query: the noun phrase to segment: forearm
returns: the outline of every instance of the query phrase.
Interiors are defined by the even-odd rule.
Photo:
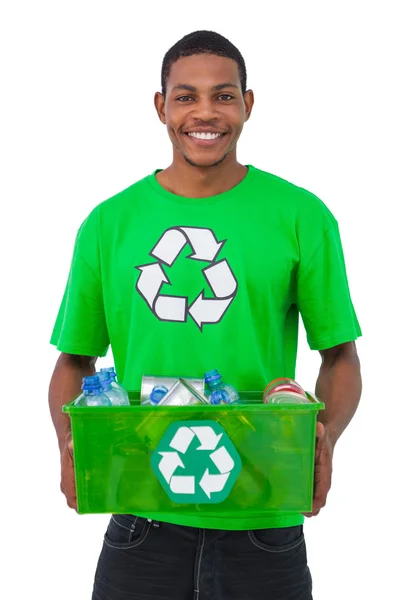
[[[350,422],[356,411],[360,400],[362,387],[360,364],[354,342],[335,347],[323,355],[323,359],[316,385],[316,394],[325,404],[325,410],[319,412],[318,420],[323,423],[334,446],[338,439]]]
[[[59,358],[56,365],[50,382],[49,391],[49,405],[51,416],[57,435],[60,450],[64,447],[66,437],[70,430],[70,420],[68,415],[62,413],[62,406],[70,401],[81,392],[82,379],[86,376],[94,374],[96,358],[71,355],[62,353]]]

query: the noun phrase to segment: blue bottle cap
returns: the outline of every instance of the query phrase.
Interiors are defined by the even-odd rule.
[[[83,382],[81,388],[83,390],[93,390],[100,389],[101,385],[100,380],[98,375],[94,375],[92,376],[87,376],[83,378]]]
[[[151,392],[149,397],[152,403],[154,404],[158,404],[168,391],[167,387],[163,385],[156,385],[158,386],[154,386]]]
[[[106,372],[100,372],[99,377],[100,384],[103,389],[108,389],[111,387],[112,379],[110,376],[110,373]]]
[[[207,383],[221,379],[221,376],[216,368],[214,370],[206,372],[204,376],[205,382]]]
[[[114,367],[109,367],[107,368],[101,368],[100,371],[101,374],[106,374],[111,380],[111,382],[115,380],[116,380],[116,375]]]

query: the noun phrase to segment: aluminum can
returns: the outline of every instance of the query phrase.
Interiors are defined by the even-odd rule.
[[[179,376],[175,377],[160,377],[152,375],[144,375],[142,378],[141,390],[140,397],[140,401],[142,404],[149,400],[150,395],[152,391],[155,386],[164,385],[169,391],[175,383],[179,380]],[[203,395],[204,395],[205,384],[204,379],[184,377],[184,379],[188,382],[195,388]]]
[[[271,394],[279,392],[284,393],[288,392],[299,393],[305,397],[305,392],[301,386],[297,382],[292,379],[288,378],[279,378],[270,382],[265,389],[263,395],[263,402],[268,402],[268,398]]]
[[[199,400],[182,381],[180,378],[171,388],[160,401],[157,406],[178,406],[197,405],[200,403]],[[195,394],[199,394],[198,393],[195,387],[194,390]]]
[[[296,404],[303,404],[311,402],[306,396],[299,393],[293,392],[276,392],[267,396],[266,400],[264,400],[264,403],[273,404],[281,404],[285,403]]]

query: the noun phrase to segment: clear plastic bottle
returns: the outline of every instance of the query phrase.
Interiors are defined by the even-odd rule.
[[[142,401],[142,405],[158,405],[162,398],[167,394],[168,390],[167,386],[161,385],[157,385],[153,387],[153,388],[148,399],[143,402]]]
[[[211,404],[228,404],[239,403],[240,401],[239,393],[237,391],[232,385],[226,384],[222,381],[222,377],[216,369],[205,373],[205,382],[207,387],[206,396],[209,400]]]
[[[103,393],[99,377],[97,375],[84,377],[81,389],[84,391],[75,401],[74,405],[79,406],[111,406],[112,404],[110,399]]]
[[[129,400],[126,393],[121,386],[116,387],[112,385],[112,380],[110,372],[100,371],[99,378],[100,382],[103,393],[108,397],[111,402],[112,406],[117,406],[130,405]]]
[[[128,405],[131,403],[130,402],[128,394],[126,390],[118,383],[116,379],[116,375],[114,367],[110,367],[108,368],[101,368],[100,370],[100,374],[108,374],[108,376],[111,380],[111,387],[117,390],[126,398],[126,402],[120,404]]]

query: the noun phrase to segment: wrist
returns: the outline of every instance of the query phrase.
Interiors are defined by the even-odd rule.
[[[328,439],[331,446],[333,450],[338,440],[340,435],[337,431],[333,425],[326,424],[325,426],[324,424],[325,430],[325,437]]]

